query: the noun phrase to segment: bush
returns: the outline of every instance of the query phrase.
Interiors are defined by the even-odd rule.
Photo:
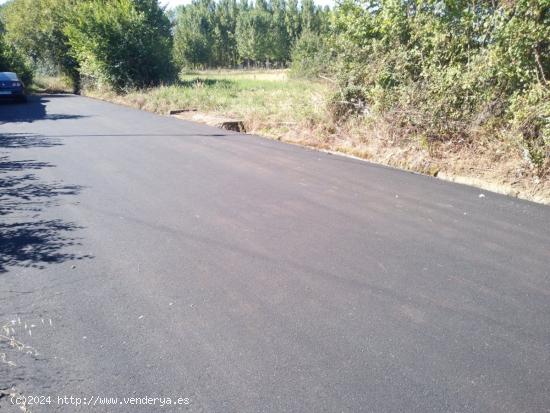
[[[338,56],[336,69],[341,87],[331,106],[335,117],[345,117],[355,113],[391,118],[393,126],[400,128],[404,137],[415,137],[423,141],[441,141],[472,142],[480,136],[496,136],[504,129],[518,139],[540,174],[548,172],[548,93],[550,74],[550,0],[517,0],[510,2],[463,1],[443,2],[428,0],[382,0],[378,1],[346,0],[336,9],[332,41]],[[302,61],[313,64],[316,48],[301,47],[306,57],[298,55]]]
[[[291,74],[295,77],[316,78],[320,75],[330,73],[332,60],[333,59],[332,52],[328,45],[327,39],[321,34],[305,31],[297,41],[292,50],[291,57]]]
[[[536,169],[539,176],[542,176],[548,173],[550,168],[550,90],[540,85],[535,85],[526,93],[518,95],[513,101],[511,108],[513,115],[513,131],[524,151],[526,157],[529,161]]]
[[[71,53],[79,64],[81,75],[94,85],[107,86],[119,91],[126,89],[153,86],[172,77],[170,23],[156,0],[92,0],[80,3],[74,8],[72,16],[65,30],[71,49]]]
[[[77,63],[68,53],[69,47],[63,30],[75,4],[75,0],[13,0],[6,3],[0,11],[0,17],[5,24],[5,32],[6,40],[31,62],[33,67],[41,69],[48,68],[48,73],[61,73],[70,77],[75,86],[78,86],[78,70]]]
[[[17,73],[22,81],[27,85],[31,84],[33,77],[33,72],[29,63],[15,48],[4,40],[2,34],[0,34],[0,72],[7,71]]]

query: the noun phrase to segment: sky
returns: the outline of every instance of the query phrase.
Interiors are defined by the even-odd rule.
[[[161,0],[160,2],[164,5],[168,6],[168,8],[172,8],[179,5],[184,4],[190,3],[191,0]],[[334,0],[315,0],[316,3],[323,6],[328,5],[332,6],[333,4],[334,6]],[[0,0],[0,4],[4,3],[9,0]]]

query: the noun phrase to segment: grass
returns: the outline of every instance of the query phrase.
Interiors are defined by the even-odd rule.
[[[70,79],[66,77],[58,76],[36,75],[33,80],[33,83],[30,88],[33,93],[73,93],[73,88]]]
[[[289,78],[285,70],[212,70],[184,73],[176,83],[145,90],[132,91],[122,95],[107,91],[90,90],[85,93],[91,96],[165,115],[171,110],[193,109],[206,114],[220,115],[242,120],[247,131],[287,142],[344,153],[383,164],[459,181],[495,191],[550,204],[550,180],[537,181],[522,164],[522,155],[517,146],[497,142],[458,146],[451,143],[436,143],[427,145],[419,139],[403,139],[392,119],[360,117],[352,117],[343,122],[335,121],[327,105],[335,87],[332,83]]]
[[[276,70],[234,71],[211,71],[191,72],[182,75],[177,83],[146,90],[130,92],[124,95],[116,95],[111,92],[89,91],[90,95],[104,98],[156,113],[166,114],[171,110],[192,109],[213,114],[229,116],[243,121],[248,132],[258,133],[279,139],[289,136],[298,125],[308,125],[322,122],[327,115],[324,102],[330,86],[323,83],[301,80],[287,79],[286,71]]]
[[[286,81],[289,80],[288,74],[288,70],[275,70],[261,69],[253,70],[231,69],[218,69],[220,70],[197,71],[190,71],[183,74],[181,78],[204,76],[214,79],[248,80]]]

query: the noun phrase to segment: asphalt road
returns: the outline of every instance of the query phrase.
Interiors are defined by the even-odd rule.
[[[246,135],[237,134],[80,97],[44,96],[32,98],[28,105],[0,104],[0,327],[5,326],[0,346],[0,388],[6,393],[45,397],[34,401],[31,411],[150,412],[550,412],[550,208],[473,188]],[[188,404],[159,406],[124,404],[123,397],[162,397]],[[58,396],[78,397],[96,406],[59,405]],[[6,395],[0,399],[0,411],[18,411]],[[118,397],[117,407],[103,405],[99,398]]]

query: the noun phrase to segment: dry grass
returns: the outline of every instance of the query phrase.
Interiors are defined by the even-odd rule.
[[[538,178],[529,163],[524,159],[518,145],[513,142],[495,139],[481,139],[474,144],[440,143],[427,144],[417,140],[404,140],[398,129],[393,127],[391,119],[352,118],[342,123],[335,122],[327,108],[327,99],[333,91],[333,84],[287,78],[287,71],[265,70],[246,71],[222,70],[185,73],[178,84],[118,95],[107,91],[87,91],[91,96],[166,115],[170,110],[193,109],[210,114],[223,115],[243,121],[248,132],[291,143],[347,154],[379,163],[423,173],[484,188],[490,190],[539,202],[550,203],[550,180]]]
[[[218,115],[224,115],[243,120],[247,131],[264,135],[278,139],[294,134],[296,130],[305,130],[316,124],[322,124],[328,117],[324,103],[331,86],[327,84],[302,80],[287,80],[285,71],[216,71],[196,72],[183,75],[179,83],[147,90],[133,91],[123,95],[118,95],[109,91],[87,91],[88,95],[105,99],[160,114],[167,114],[170,110],[191,109]]]
[[[32,91],[36,93],[73,93],[73,88],[70,79],[66,77],[58,76],[54,76],[36,75],[31,86]]]
[[[182,78],[190,78],[203,76],[208,78],[215,79],[255,80],[278,81],[284,81],[288,80],[288,70],[272,69],[274,70],[264,69],[254,69],[250,70],[234,69],[218,69],[220,70],[196,71],[192,71],[186,72],[181,75]]]

